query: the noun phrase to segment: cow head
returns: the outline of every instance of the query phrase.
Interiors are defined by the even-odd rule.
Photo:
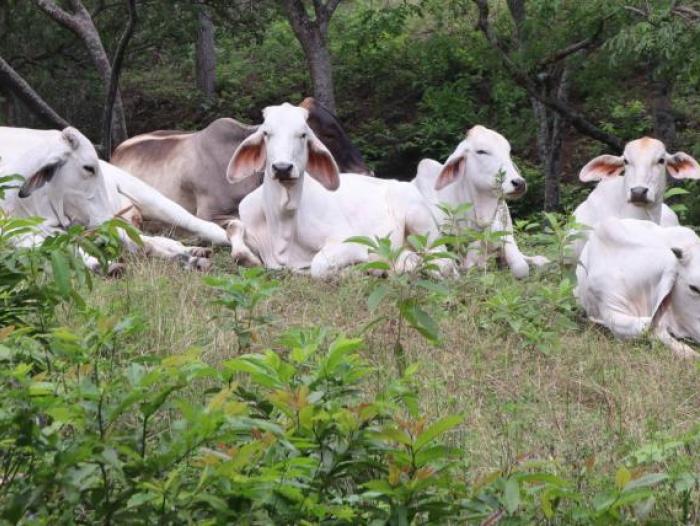
[[[89,227],[94,227],[111,218],[108,192],[95,149],[88,139],[74,128],[68,127],[30,150],[26,155],[36,155],[36,164],[27,176],[18,193],[19,199],[36,202],[32,209],[43,216],[54,216],[55,222],[64,228],[72,224],[79,224]]]
[[[496,132],[482,126],[475,126],[468,131],[466,137],[446,161],[436,181],[435,189],[439,190],[460,180],[469,180],[476,190],[483,192],[489,192],[509,198],[517,198],[523,195],[527,189],[526,181],[521,175],[512,160],[510,154],[510,144],[503,136]]]
[[[682,227],[673,227],[667,230],[669,234],[674,231],[688,230],[687,238],[685,242],[676,240],[673,246],[672,250],[677,262],[676,267],[677,274],[668,298],[671,302],[664,302],[658,309],[662,311],[670,305],[673,311],[672,316],[677,338],[690,338],[700,343],[700,240],[694,232]]]
[[[626,146],[622,156],[602,155],[590,161],[581,171],[579,177],[582,182],[598,181],[624,175],[624,185],[627,201],[638,206],[651,206],[662,202],[666,184],[666,173],[677,179],[700,179],[700,166],[695,159],[683,152],[672,154],[667,153],[664,145],[661,141],[647,137],[629,142]]]
[[[332,155],[316,136],[307,123],[308,111],[302,108],[285,103],[279,106],[266,107],[263,113],[264,121],[256,132],[243,141],[236,150],[227,168],[227,180],[232,183],[250,176],[260,171],[264,171],[263,185],[282,187],[289,193],[297,191],[306,171],[328,190],[336,190],[340,183],[338,167]]]

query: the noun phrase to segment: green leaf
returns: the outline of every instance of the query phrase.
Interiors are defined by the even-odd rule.
[[[624,486],[624,492],[630,491],[635,489],[654,486],[668,479],[668,475],[665,473],[650,473],[638,478],[631,481]]]
[[[354,243],[364,245],[370,248],[377,249],[378,245],[376,241],[368,237],[364,236],[353,236],[343,241],[346,243]]]
[[[71,291],[70,272],[67,260],[61,252],[57,250],[51,251],[51,264],[53,272],[54,281],[60,294],[65,298],[69,297]]]
[[[629,483],[631,479],[631,474],[629,470],[625,466],[621,466],[618,470],[615,476],[615,484],[619,489],[623,489]]]
[[[376,287],[369,296],[367,300],[367,306],[370,311],[374,311],[385,297],[388,291],[388,287],[382,284]]]
[[[441,419],[435,422],[422,433],[417,438],[414,445],[414,450],[418,451],[423,447],[439,436],[451,429],[457,426],[463,422],[463,416],[459,415],[452,415]]]
[[[362,344],[362,339],[347,339],[342,337],[335,340],[331,345],[329,349],[328,355],[325,361],[324,366],[326,373],[330,373],[334,372],[344,356],[359,349]]]
[[[504,487],[503,504],[507,511],[511,516],[516,511],[520,503],[520,494],[518,482],[515,479],[511,479],[507,480]]]
[[[686,195],[690,194],[691,193],[687,190],[683,188],[679,187],[672,187],[667,190],[664,195],[665,200],[675,196]]]

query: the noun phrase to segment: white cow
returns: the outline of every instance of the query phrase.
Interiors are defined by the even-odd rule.
[[[25,180],[18,190],[9,191],[0,205],[10,215],[25,217],[36,216],[44,218],[39,234],[23,240],[24,244],[38,243],[47,236],[74,224],[95,227],[136,205],[148,211],[163,221],[192,231],[205,239],[220,244],[227,243],[226,232],[211,223],[197,219],[137,179],[120,169],[99,160],[92,144],[76,129],[67,127],[64,131],[48,130],[34,130],[0,127],[0,175],[20,174]],[[146,253],[160,257],[183,260],[194,268],[207,268],[211,263],[203,256],[207,251],[197,247],[187,247],[176,241],[164,237],[142,236]],[[87,264],[96,270],[97,260],[84,255]],[[132,251],[137,247],[123,235],[123,240]]]
[[[455,206],[470,202],[472,206],[466,218],[466,227],[480,231],[507,232],[501,239],[500,254],[516,278],[525,278],[529,273],[529,265],[542,266],[549,262],[544,256],[525,256],[519,249],[513,235],[512,220],[505,200],[522,196],[527,191],[527,184],[512,161],[509,142],[500,134],[482,126],[475,126],[469,130],[465,138],[443,165],[433,159],[424,159],[420,163],[413,183],[432,205],[432,212],[439,225],[446,220],[445,214],[440,208],[441,203]],[[463,263],[465,269],[477,264],[485,265],[485,257],[474,243]]]
[[[647,137],[629,142],[626,146],[622,156],[602,155],[592,160],[584,166],[579,176],[582,182],[599,181],[596,187],[584,202],[577,207],[573,214],[578,223],[593,229],[599,222],[611,217],[648,220],[664,226],[678,226],[677,216],[663,201],[666,185],[666,173],[677,179],[700,179],[700,166],[695,159],[683,152],[669,154],[661,141]],[[586,242],[588,235],[584,231],[582,237],[575,242],[573,248],[573,256],[577,259]]]
[[[244,264],[262,264],[269,268],[310,269],[311,275],[318,278],[330,276],[340,268],[369,260],[367,247],[344,241],[353,236],[390,236],[393,247],[402,247],[407,235],[429,233],[434,239],[437,233],[429,208],[419,192],[409,183],[380,179],[354,174],[340,176],[335,160],[307,124],[307,110],[286,103],[264,109],[264,123],[236,149],[227,171],[227,178],[232,183],[242,180],[258,172],[264,172],[263,185],[244,198],[239,207],[240,221],[234,221],[229,228],[233,258]],[[452,270],[451,262],[443,262],[443,270]],[[410,264],[410,257],[406,256],[401,266]]]
[[[591,320],[607,327],[619,338],[637,337],[649,329],[676,354],[683,357],[699,357],[697,353],[679,339],[687,338],[700,342],[700,238],[690,229],[678,226],[663,227],[646,220],[609,218],[595,228],[583,250],[576,271],[578,281],[575,295]]]

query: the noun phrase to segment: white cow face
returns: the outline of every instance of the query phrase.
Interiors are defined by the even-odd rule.
[[[660,141],[649,137],[645,137],[628,143],[622,156],[602,155],[589,162],[581,171],[579,177],[582,182],[597,181],[624,175],[624,184],[627,202],[640,206],[650,206],[662,202],[666,184],[666,172],[676,179],[695,179],[700,178],[700,166],[695,159],[683,152],[672,154],[667,153],[664,144]]]
[[[306,171],[329,190],[337,189],[340,182],[338,168],[331,154],[315,135],[307,123],[308,111],[302,108],[286,103],[282,105],[268,107],[263,111],[264,121],[257,131],[239,145],[230,162],[227,171],[227,180],[232,183],[264,170],[264,181],[268,184],[280,185],[289,190],[298,184]]]
[[[43,212],[56,215],[57,223],[64,227],[74,224],[79,224],[89,227],[94,227],[111,218],[108,194],[96,151],[88,139],[74,128],[67,128],[37,148],[44,151],[31,150],[44,158],[39,169],[27,177],[18,194],[19,199],[35,200],[39,203],[47,202],[50,206],[49,211],[39,204],[35,208]]]
[[[492,192],[496,194],[501,194],[507,198],[516,198],[521,196],[527,191],[527,184],[512,161],[510,154],[511,148],[509,142],[500,134],[482,126],[475,126],[469,130],[465,140],[461,142],[446,161],[436,182],[435,189],[439,190],[455,182],[468,179],[479,192]]]

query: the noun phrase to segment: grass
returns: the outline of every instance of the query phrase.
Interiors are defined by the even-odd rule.
[[[648,341],[616,342],[609,333],[586,322],[578,311],[562,333],[556,313],[536,294],[540,283],[552,283],[554,275],[535,275],[525,282],[515,282],[506,271],[497,271],[491,283],[476,272],[449,283],[449,299],[432,307],[432,315],[439,321],[444,343],[435,348],[413,330],[407,331],[403,342],[409,362],[420,363],[419,381],[425,417],[432,420],[448,414],[466,414],[465,424],[450,436],[454,444],[469,451],[471,476],[479,477],[499,469],[506,469],[525,457],[552,460],[571,476],[592,465],[602,474],[613,476],[622,459],[633,449],[656,438],[679,435],[700,421],[699,369],[695,363],[678,360],[663,346]],[[194,346],[202,348],[204,358],[212,364],[237,354],[237,339],[227,323],[227,312],[211,303],[216,293],[202,282],[202,276],[166,262],[154,260],[132,260],[125,277],[119,280],[98,280],[87,301],[117,316],[136,315],[145,327],[134,344],[143,355],[179,354]],[[366,387],[368,395],[398,373],[393,352],[395,320],[370,324],[380,315],[392,316],[389,304],[382,304],[376,312],[368,312],[366,299],[377,279],[351,272],[334,282],[319,282],[302,275],[275,273],[280,289],[260,307],[274,322],[257,330],[252,351],[275,347],[277,337],[289,327],[322,326],[349,336],[363,335],[365,342],[364,355],[377,369]],[[520,295],[520,309],[535,311],[535,319],[549,320],[559,340],[539,348],[511,330],[505,321],[495,321],[487,300],[504,287]],[[235,268],[223,252],[216,255],[215,273],[231,273]],[[61,314],[64,324],[78,323],[69,307]],[[700,453],[694,452],[694,463],[700,466]]]

